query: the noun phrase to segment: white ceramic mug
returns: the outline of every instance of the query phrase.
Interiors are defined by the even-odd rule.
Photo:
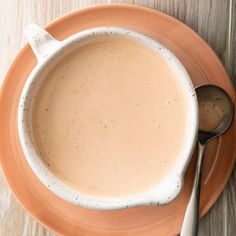
[[[89,29],[78,33],[62,41],[56,40],[47,32],[38,26],[33,24],[27,28],[26,32],[29,42],[38,61],[38,63],[29,76],[24,86],[20,99],[18,113],[18,128],[20,141],[26,159],[35,174],[43,184],[55,194],[64,199],[74,204],[89,208],[106,210],[113,209],[119,209],[141,205],[160,205],[168,203],[176,197],[180,191],[183,185],[183,181],[185,170],[191,157],[192,152],[195,145],[198,127],[198,109],[196,95],[190,77],[178,59],[167,49],[157,41],[147,36],[129,29],[114,27],[102,27]],[[84,45],[101,36],[112,34],[138,41],[149,47],[163,57],[179,75],[180,82],[185,90],[185,95],[188,102],[188,110],[189,118],[187,119],[188,137],[183,154],[178,160],[172,172],[167,174],[163,181],[155,186],[149,191],[140,193],[132,196],[112,198],[88,196],[71,188],[60,181],[47,167],[40,157],[36,150],[34,140],[32,135],[31,112],[32,101],[41,83],[52,68],[64,57],[75,49]]]

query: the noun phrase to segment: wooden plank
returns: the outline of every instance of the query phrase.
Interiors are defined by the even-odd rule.
[[[55,0],[51,1],[43,0],[38,1],[34,0],[14,0],[8,1],[0,0],[0,7],[1,11],[0,18],[0,30],[1,34],[0,41],[2,48],[0,56],[0,78],[3,78],[9,64],[19,49],[25,44],[26,40],[23,34],[23,30],[28,23],[33,22],[43,25],[60,16],[71,11],[87,6],[103,3],[126,3],[135,4],[157,9],[162,11],[177,18],[188,25],[202,36],[215,51],[225,65],[230,76],[236,86],[236,0],[218,0],[216,1],[208,0],[123,0],[119,1],[115,0],[86,0],[82,1],[72,0]],[[37,223],[22,207],[11,194],[5,180],[0,171],[0,236],[52,236],[54,235]],[[207,215],[201,220],[199,236],[236,236],[236,169],[235,169],[225,190],[217,202]]]

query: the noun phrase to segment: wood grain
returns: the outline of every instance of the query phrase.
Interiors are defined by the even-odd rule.
[[[19,49],[25,44],[26,40],[23,34],[23,30],[28,23],[32,22],[36,22],[41,25],[45,25],[52,20],[68,12],[87,6],[102,3],[115,3],[120,2],[141,5],[157,9],[167,13],[179,19],[184,22],[201,35],[205,39],[218,55],[224,64],[233,82],[236,83],[235,75],[236,71],[236,0],[150,0],[146,1],[142,0],[130,1],[106,1],[86,0],[82,1],[74,0],[54,0],[50,1],[44,0],[35,1],[25,0],[12,0],[10,1],[0,0],[0,44],[2,47],[0,54],[0,78],[3,78],[9,64]],[[22,207],[12,195],[0,171],[0,236],[50,236],[54,235],[37,223]],[[236,167],[226,188],[217,202],[207,215],[201,220],[199,236],[236,236]]]

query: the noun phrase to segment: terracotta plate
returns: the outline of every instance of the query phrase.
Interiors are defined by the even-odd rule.
[[[74,206],[60,199],[53,194],[39,182],[25,161],[19,142],[16,124],[18,99],[25,81],[35,64],[36,60],[31,50],[27,44],[19,53],[10,67],[1,90],[0,109],[0,157],[1,165],[10,186],[15,195],[29,212],[43,224],[59,234],[66,235],[131,235],[148,235],[176,235],[180,230],[186,205],[191,187],[194,162],[194,157],[187,171],[184,189],[181,194],[175,201],[168,205],[160,207],[142,207],[118,211],[94,211]],[[195,85],[210,83],[218,84],[228,91],[234,102],[235,98],[234,90],[221,63],[214,53],[200,37],[185,25],[171,17],[160,12],[144,8],[126,5],[105,5],[86,9],[72,13],[61,18],[48,25],[47,29],[56,39],[63,39],[84,29],[96,26],[119,26],[131,28],[151,36],[157,39],[173,51],[186,67]],[[201,215],[205,214],[221,193],[230,175],[233,165],[236,152],[236,145],[232,143],[236,138],[236,119],[225,135],[211,142],[207,148],[204,167],[201,206]]]

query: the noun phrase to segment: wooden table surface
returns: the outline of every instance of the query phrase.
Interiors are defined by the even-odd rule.
[[[27,42],[23,32],[25,27],[31,22],[36,22],[42,26],[55,19],[67,13],[87,6],[104,3],[108,4],[115,3],[127,3],[145,6],[165,12],[177,18],[189,26],[205,39],[214,50],[220,58],[235,86],[236,84],[236,0],[134,0],[114,1],[96,0],[0,0],[0,43],[1,47],[0,54],[0,82],[2,81],[8,66],[20,48]],[[32,218],[23,208],[11,193],[0,169],[0,236],[51,236],[56,235],[43,227]],[[201,219],[200,226],[199,235],[204,236],[236,236],[236,167],[234,171],[224,191],[216,203],[208,213]]]

